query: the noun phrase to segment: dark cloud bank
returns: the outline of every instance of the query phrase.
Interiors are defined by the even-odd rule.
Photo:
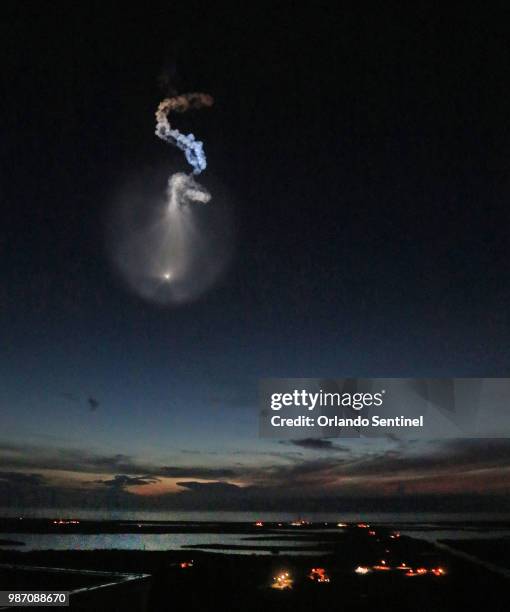
[[[338,446],[329,440],[291,440],[291,445],[310,451],[305,457],[282,453],[280,462],[272,452],[272,463],[263,467],[244,466],[233,462],[226,466],[195,465],[187,466],[156,466],[142,463],[126,455],[98,456],[83,451],[51,450],[43,448],[22,449],[8,443],[0,446],[3,470],[0,474],[0,498],[4,507],[29,508],[62,507],[111,509],[291,511],[297,512],[390,511],[510,511],[510,439],[458,440],[431,443],[419,452],[400,446],[388,451],[355,450]],[[105,475],[77,486],[70,479],[68,484],[53,486],[45,470],[66,470],[78,473],[97,473]],[[144,496],[143,490],[165,478],[178,479],[179,492]],[[137,486],[136,494],[128,489]]]

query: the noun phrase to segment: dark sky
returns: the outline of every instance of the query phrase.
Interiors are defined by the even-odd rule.
[[[232,491],[244,485],[259,502],[284,481],[290,484],[287,498],[295,500],[295,490],[342,495],[480,493],[480,481],[464,474],[484,454],[476,443],[422,448],[418,460],[404,444],[346,447],[345,452],[258,440],[256,407],[257,381],[262,376],[508,376],[510,277],[508,252],[510,219],[509,9],[441,10],[431,4],[396,12],[385,6],[351,10],[331,1],[298,8],[294,2],[264,3],[152,3],[134,8],[117,2],[58,3],[4,2],[1,8],[2,110],[0,116],[0,195],[3,213],[0,234],[0,391],[3,485],[9,503],[31,504],[81,500],[82,491],[103,490],[158,497],[185,490],[202,503],[205,488],[223,506]],[[215,96],[215,107],[179,119],[181,129],[193,129],[205,142],[209,165],[203,180],[227,196],[237,232],[232,263],[215,287],[191,304],[163,307],[142,301],[121,283],[109,260],[110,214],[119,193],[133,180],[145,181],[155,168],[187,170],[181,153],[163,146],[154,135],[154,110],[162,97],[161,76],[178,92],[205,91]],[[445,484],[417,486],[439,472],[437,458],[453,457],[444,484],[457,471],[459,490]],[[386,488],[373,464],[398,454],[400,470]],[[508,471],[510,452],[498,446],[488,469]],[[503,492],[496,476],[485,481],[493,495]]]

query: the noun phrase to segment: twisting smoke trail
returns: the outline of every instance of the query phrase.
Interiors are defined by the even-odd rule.
[[[193,168],[193,174],[199,174],[205,169],[207,164],[202,141],[196,140],[192,133],[186,135],[171,127],[168,118],[169,112],[184,112],[190,109],[198,109],[204,107],[210,107],[213,103],[213,99],[210,95],[201,93],[189,93],[165,99],[160,103],[156,112],[156,135],[164,141],[174,145],[184,151],[187,161]]]
[[[200,206],[212,200],[209,191],[194,178],[207,167],[202,141],[196,140],[193,134],[183,134],[169,125],[168,114],[173,111],[182,113],[188,110],[211,106],[214,98],[204,93],[191,93],[165,99],[159,104],[156,114],[156,136],[182,150],[193,169],[189,175],[181,172],[174,173],[167,179],[159,175],[130,187],[119,203],[114,224],[117,229],[112,244],[112,253],[115,264],[130,288],[143,298],[158,304],[186,303],[195,299],[213,285],[220,276],[230,258],[232,239],[230,220],[224,199],[216,194],[214,206]],[[166,191],[161,189],[166,182]]]
[[[193,202],[207,203],[212,198],[210,194],[190,176],[182,173],[176,173],[171,176],[168,181],[168,187],[167,191],[169,212],[175,211],[180,207],[188,203]]]

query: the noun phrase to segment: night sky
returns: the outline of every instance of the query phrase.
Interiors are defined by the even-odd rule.
[[[505,440],[430,441],[412,445],[403,441],[271,441],[258,439],[257,384],[260,377],[508,376],[510,270],[508,253],[510,220],[510,9],[443,10],[432,5],[395,12],[386,6],[352,10],[334,2],[315,2],[305,10],[290,2],[268,3],[152,3],[134,8],[119,2],[5,2],[1,6],[0,194],[2,209],[0,232],[0,505],[25,508],[50,506],[215,509],[466,509],[491,508],[510,493],[510,447]],[[205,143],[209,164],[202,181],[228,205],[234,229],[232,262],[212,289],[190,304],[163,306],[144,301],[127,288],[111,263],[112,211],[134,181],[147,186],[155,175],[187,170],[183,155],[154,137],[154,111],[170,88],[176,92],[203,91],[214,95],[215,107],[178,118],[179,129],[195,131]]]

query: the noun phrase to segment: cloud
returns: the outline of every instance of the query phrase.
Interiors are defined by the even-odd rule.
[[[24,507],[35,507],[39,506],[41,500],[48,500],[48,490],[46,480],[42,475],[35,473],[31,473],[11,471],[2,471],[0,474],[0,498],[2,506],[23,508]]]
[[[109,487],[122,490],[130,486],[143,486],[153,484],[160,480],[157,478],[145,476],[139,477],[132,477],[127,475],[121,474],[117,474],[113,479],[107,480],[100,480],[92,481],[96,484],[100,484]]]
[[[34,473],[10,472],[0,472],[0,481],[4,484],[14,485],[19,486],[39,486],[44,484],[44,478],[39,474]]]
[[[95,411],[99,407],[100,403],[98,400],[91,396],[87,400],[87,402],[91,411]]]
[[[313,450],[323,450],[335,452],[350,452],[350,449],[346,447],[336,445],[330,440],[322,438],[307,438],[303,439],[295,439],[288,441],[292,444],[301,448]]]
[[[356,474],[361,475],[370,475],[374,476],[399,473],[418,473],[422,475],[430,473],[438,474],[446,472],[453,473],[464,472],[474,470],[479,471],[493,468],[502,469],[510,468],[510,439],[455,439],[430,442],[424,448],[423,444],[406,452],[400,450],[381,453],[376,453],[360,459],[356,465]]]
[[[80,473],[128,474],[133,475],[145,474],[152,477],[186,478],[212,480],[234,478],[239,476],[241,470],[231,467],[200,465],[177,466],[171,465],[155,465],[148,462],[141,462],[128,455],[118,453],[101,455],[82,449],[49,448],[47,447],[18,445],[7,442],[0,444],[0,460],[3,466],[20,470],[37,469],[70,471]]]
[[[228,456],[219,465],[210,458],[197,455],[197,465],[154,465],[124,454],[95,454],[83,449],[72,450],[41,447],[28,447],[7,442],[0,446],[0,460],[4,470],[0,475],[0,496],[4,505],[28,504],[65,505],[117,507],[152,507],[140,492],[129,491],[130,487],[147,486],[165,478],[177,479],[182,491],[150,495],[150,504],[158,508],[282,509],[299,509],[299,505],[310,507],[323,503],[324,510],[348,507],[371,498],[374,507],[391,509],[392,500],[408,508],[418,508],[418,501],[428,508],[455,509],[462,510],[467,499],[496,499],[510,490],[510,439],[421,441],[404,447],[385,448],[381,441],[372,441],[352,446],[351,450],[336,445],[334,441],[301,439],[284,442],[304,451],[302,456],[290,453],[261,453],[267,455],[262,462],[256,452],[241,463],[228,463]],[[90,474],[89,480],[69,478],[65,472]],[[52,471],[59,471],[58,486],[52,486]],[[325,451],[321,456],[308,454],[308,450]]]
[[[172,496],[168,501],[176,504],[183,508],[192,509],[217,507],[222,509],[237,508],[241,506],[249,507],[253,498],[253,489],[249,487],[245,489],[233,483],[220,481],[208,482],[192,481],[180,481],[176,483],[182,490],[177,494]]]
[[[216,494],[231,493],[240,491],[242,489],[237,485],[226,482],[210,482],[184,481],[182,482],[177,482],[177,485],[191,492],[200,493],[206,492],[208,493],[213,492]]]
[[[234,478],[238,476],[240,472],[239,468],[236,470],[230,467],[187,466],[187,467],[177,466],[164,466],[156,470],[159,475],[174,478],[196,478],[205,479]]]

